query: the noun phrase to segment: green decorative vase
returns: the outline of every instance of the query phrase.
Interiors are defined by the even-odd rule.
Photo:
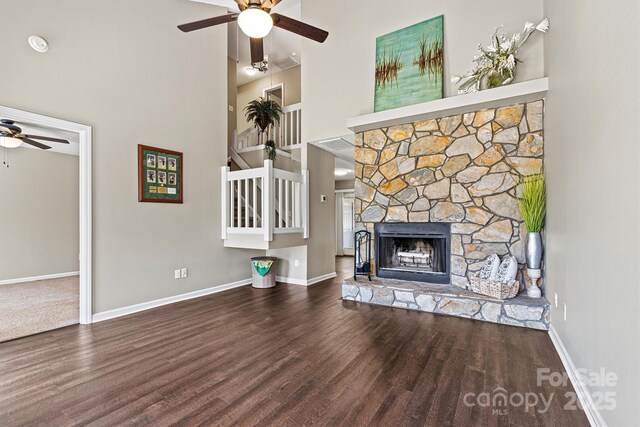
[[[512,72],[498,72],[497,70],[493,70],[483,75],[480,81],[480,89],[482,90],[494,88],[507,85],[513,82],[515,75],[515,70]]]

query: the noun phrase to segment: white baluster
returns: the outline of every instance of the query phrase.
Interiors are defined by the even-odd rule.
[[[258,222],[257,213],[257,178],[253,178],[253,228],[258,228],[258,227],[257,220]]]
[[[249,216],[249,179],[244,179],[245,185],[245,227],[249,229],[249,221],[250,217]]]

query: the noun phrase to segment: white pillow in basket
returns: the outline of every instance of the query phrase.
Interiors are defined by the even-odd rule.
[[[513,256],[507,255],[503,259],[499,266],[495,275],[495,276],[490,279],[504,283],[509,283],[514,280],[517,274],[518,266],[517,262]]]
[[[500,260],[497,254],[495,253],[486,258],[481,269],[478,273],[478,277],[481,279],[490,279],[496,275],[500,264]]]

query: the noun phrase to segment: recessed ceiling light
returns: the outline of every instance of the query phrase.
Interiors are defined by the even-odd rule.
[[[334,172],[335,176],[344,176],[348,175],[351,171],[350,169],[340,168],[336,168]]]
[[[250,76],[252,76],[256,74],[256,70],[252,67],[249,67],[245,68],[245,73]]]
[[[49,47],[47,41],[43,38],[37,35],[33,35],[28,38],[28,42],[31,48],[33,48],[36,52],[43,53],[47,52]]]
[[[297,54],[295,51],[292,51],[291,54],[291,56],[295,57]]]

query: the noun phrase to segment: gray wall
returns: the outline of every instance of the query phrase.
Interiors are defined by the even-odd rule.
[[[310,221],[309,238],[303,242],[308,246],[293,247],[268,251],[268,255],[276,256],[280,259],[278,267],[278,275],[295,279],[310,280],[331,273],[335,272],[335,254],[336,240],[335,203],[335,180],[334,176],[335,158],[333,154],[309,144],[304,144],[302,158],[302,168],[309,170],[310,190],[309,212]],[[321,203],[321,195],[326,195],[327,199],[326,203]],[[300,264],[295,268],[295,260]]]
[[[99,1],[61,0],[54,2],[31,0],[2,0],[3,15],[29,18],[5,20],[0,27],[0,36],[5,50],[11,52],[11,61],[0,68],[1,81],[13,83],[2,87],[2,104],[90,125],[94,132],[93,183],[94,235],[94,313],[231,282],[250,277],[248,258],[253,252],[224,249],[220,236],[220,167],[226,164],[227,114],[227,32],[224,26],[185,34],[176,29],[177,24],[225,13],[224,9],[182,0],[125,0]],[[147,144],[184,152],[184,205],[141,203],[137,201],[137,144]],[[30,34],[40,34],[51,43],[47,54],[37,54],[28,47],[26,40]],[[173,280],[173,269],[189,267],[189,278]]]
[[[25,148],[18,148],[7,151],[10,167],[0,166],[0,231],[2,244],[0,246],[0,281],[4,280],[78,271],[79,267],[79,160],[76,156]],[[5,149],[0,149],[2,155]]]
[[[310,236],[308,240],[307,259],[307,278],[312,279],[335,271],[335,227],[335,180],[334,176],[335,158],[333,154],[307,143],[306,147],[307,155],[307,162],[306,167],[309,171],[310,179]],[[326,195],[327,199],[326,203],[321,203],[321,195]]]
[[[277,270],[277,275],[283,278],[288,278],[296,280],[305,281],[307,278],[307,246],[294,246],[286,248],[268,250],[266,255],[278,257]],[[296,268],[295,261],[298,260],[298,265]]]
[[[346,118],[373,112],[375,55],[376,37],[380,36],[444,13],[445,69],[445,96],[456,95],[456,89],[449,83],[451,75],[462,74],[472,68],[472,59],[477,53],[477,45],[481,42],[486,46],[495,27],[503,24],[506,32],[521,31],[525,21],[538,21],[542,19],[542,0],[455,0],[434,0],[426,1],[404,0],[369,0],[365,2],[355,1],[326,0],[302,2],[302,16],[305,21],[329,31],[330,35],[324,44],[320,44],[303,39],[302,52],[304,63],[302,70],[304,113],[303,139],[307,142],[347,135]],[[523,63],[519,67],[516,81],[524,81],[543,76],[543,38],[536,33],[521,50],[519,56]]]
[[[597,1],[593,0],[545,0],[545,12],[551,20],[551,28],[545,43],[547,71],[550,81],[545,118],[545,153],[548,189],[548,210],[546,230],[547,291],[550,301],[558,294],[560,307],[552,309],[552,322],[577,367],[597,371],[601,368],[618,376],[618,387],[607,389],[616,393],[617,407],[615,411],[602,410],[601,414],[610,426],[639,425],[640,367],[640,317],[638,263],[640,258],[639,181],[638,162],[640,158],[639,100],[640,68],[640,13],[638,0]],[[562,306],[567,303],[567,321],[563,320]]]

